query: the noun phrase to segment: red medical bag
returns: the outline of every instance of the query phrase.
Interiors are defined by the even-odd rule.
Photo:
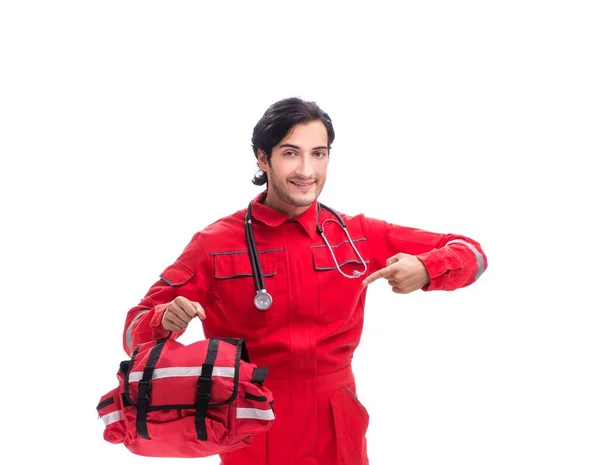
[[[129,360],[121,362],[117,375],[119,386],[101,397],[96,409],[105,426],[103,436],[110,443],[121,444],[137,455],[157,457],[206,457],[251,445],[253,435],[269,430],[275,418],[271,391],[262,385],[267,375],[267,367],[258,367],[250,362],[244,339],[212,338],[185,345],[172,339],[163,339],[138,345]]]

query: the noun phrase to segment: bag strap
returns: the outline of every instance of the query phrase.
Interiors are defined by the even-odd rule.
[[[241,360],[246,361],[244,362],[250,363],[250,360],[248,351],[245,339],[241,338],[232,338],[224,337],[219,339],[223,340],[221,341],[227,342],[237,347],[237,346],[241,346]]]
[[[195,425],[198,440],[207,441],[207,433],[205,421],[207,407],[209,403],[212,384],[212,374],[218,351],[219,339],[211,338],[208,346],[206,358],[202,366],[202,370],[197,382],[196,404]]]
[[[140,348],[140,343],[135,348],[131,356],[130,360],[126,361],[122,361],[120,365],[120,369],[124,375],[124,394],[127,398],[131,406],[133,403],[130,396],[129,385],[129,374],[134,364],[134,362]]]
[[[166,341],[166,339],[160,339],[152,349],[149,356],[141,379],[138,383],[138,393],[137,406],[136,425],[137,431],[139,436],[146,439],[150,439],[147,428],[147,418],[148,408],[150,404],[150,394],[152,386],[152,375]]]

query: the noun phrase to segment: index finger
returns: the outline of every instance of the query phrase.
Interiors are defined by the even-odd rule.
[[[389,267],[387,267],[376,271],[363,280],[363,285],[366,286],[380,278],[386,277],[387,272]]]
[[[179,308],[190,318],[191,318],[195,317],[197,313],[197,309],[195,307],[193,303],[186,299],[179,302],[177,302]]]

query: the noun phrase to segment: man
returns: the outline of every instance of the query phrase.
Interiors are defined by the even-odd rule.
[[[128,354],[139,343],[162,337],[177,338],[196,315],[201,319],[206,337],[245,337],[252,362],[269,369],[266,385],[274,392],[276,419],[270,431],[254,437],[251,446],[221,455],[222,465],[313,465],[320,464],[367,465],[366,434],[370,416],[357,398],[351,362],[361,335],[367,285],[380,278],[386,279],[394,293],[404,294],[419,290],[452,290],[473,284],[487,268],[487,258],[478,242],[461,235],[433,233],[362,216],[341,215],[349,236],[341,226],[333,213],[316,202],[325,184],[330,151],[335,135],[330,117],[314,103],[290,97],[271,105],[254,128],[252,143],[260,171],[253,182],[268,187],[251,202],[251,222],[245,222],[246,207],[198,231],[174,263],[166,268],[141,302],[127,313],[123,342]],[[248,224],[253,234],[264,284],[256,281],[244,225]]]

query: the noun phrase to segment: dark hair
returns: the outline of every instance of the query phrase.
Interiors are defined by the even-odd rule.
[[[319,120],[325,125],[328,136],[328,148],[331,149],[331,145],[335,138],[335,134],[331,119],[315,102],[303,100],[295,96],[277,101],[268,108],[262,117],[254,127],[252,139],[252,147],[256,158],[258,159],[258,148],[266,154],[267,162],[271,159],[273,147],[286,137],[291,130],[297,125]],[[267,177],[265,172],[259,169],[252,182],[256,185],[264,185],[267,181]]]

